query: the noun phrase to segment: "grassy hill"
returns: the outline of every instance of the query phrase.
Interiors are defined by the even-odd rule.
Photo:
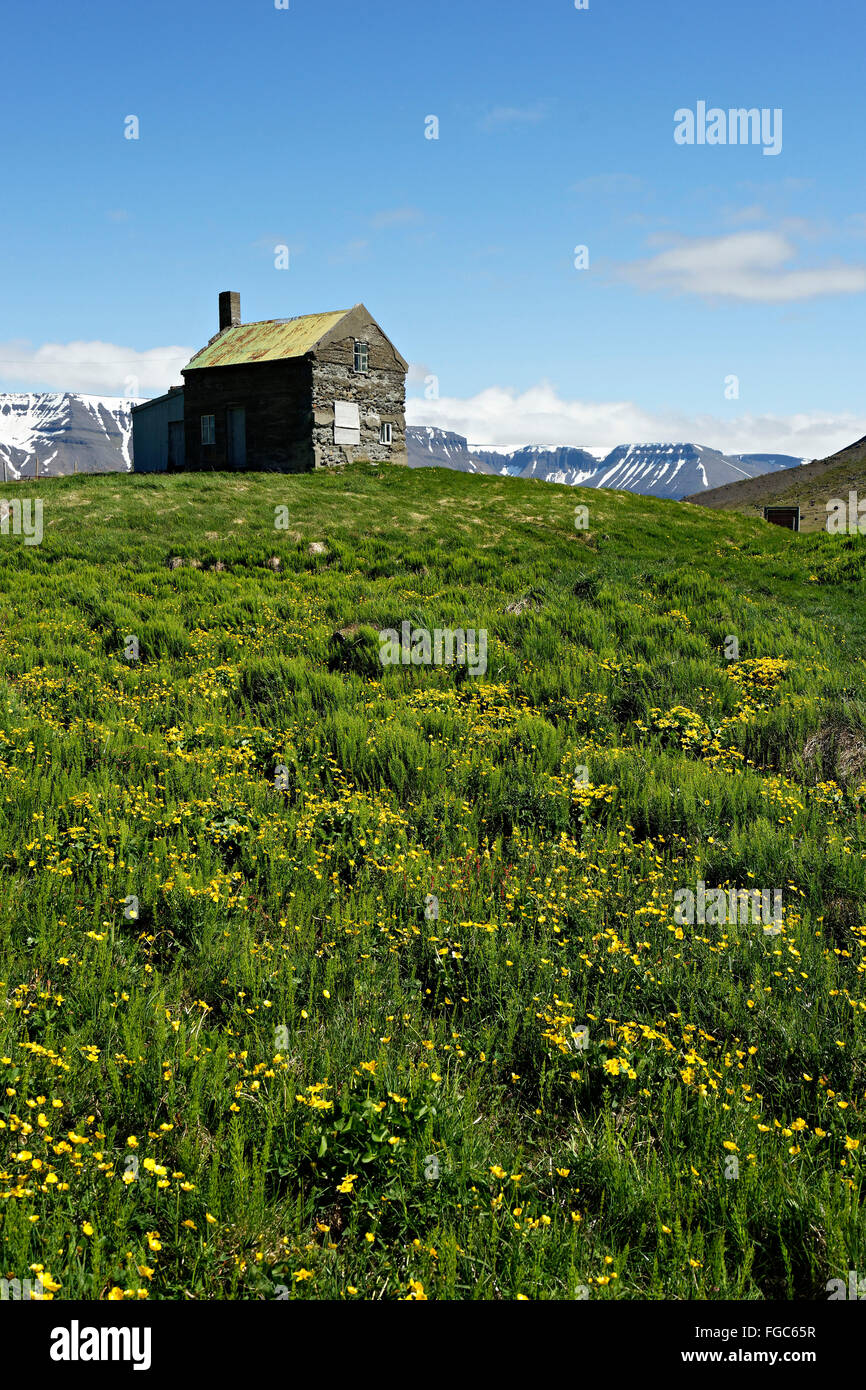
[[[847,502],[849,490],[855,490],[861,498],[866,496],[866,437],[823,460],[818,460],[806,465],[730,484],[685,498],[687,502],[715,509],[735,510],[750,515],[762,516],[764,505],[799,505],[801,509],[801,530],[807,532],[827,529],[827,503],[834,498]]]
[[[55,1298],[825,1299],[825,1281],[866,1267],[862,1202],[866,937],[865,538],[791,535],[748,518],[639,497],[464,474],[355,466],[336,476],[77,477],[26,486],[45,501],[42,545],[0,536],[0,1246],[6,1278],[39,1277]],[[489,668],[380,666],[378,632],[407,620],[417,627],[486,629]],[[780,930],[751,921],[678,923],[674,906],[698,886],[782,890]],[[573,526],[579,504],[590,507],[589,531]]]

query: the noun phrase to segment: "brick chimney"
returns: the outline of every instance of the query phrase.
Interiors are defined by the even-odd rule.
[[[240,293],[227,291],[219,293],[219,328],[221,332],[228,328],[242,325],[241,324]]]

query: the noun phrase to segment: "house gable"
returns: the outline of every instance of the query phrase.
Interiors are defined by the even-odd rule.
[[[342,348],[349,340],[374,341],[377,350],[378,364],[382,368],[402,371],[404,376],[408,369],[408,364],[363,304],[359,303],[325,331],[315,346],[313,354],[323,360],[334,360],[333,353],[334,348]]]

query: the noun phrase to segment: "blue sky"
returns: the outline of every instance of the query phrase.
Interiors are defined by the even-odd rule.
[[[710,8],[687,0],[593,0],[581,11],[569,0],[293,0],[282,10],[271,0],[149,0],[68,6],[56,2],[6,11],[0,115],[4,129],[0,391],[75,390],[153,395],[178,379],[178,367],[215,332],[217,291],[239,289],[245,321],[366,304],[411,364],[409,419],[457,429],[478,444],[566,443],[596,445],[663,439],[819,456],[865,433],[866,194],[863,189],[864,13],[847,0],[733,0]],[[766,155],[761,144],[676,144],[675,111],[716,108],[782,109],[782,151]],[[289,270],[274,266],[279,245],[290,247]],[[130,114],[141,123],[137,141],[123,137]],[[574,268],[577,245],[588,247],[589,268]],[[439,139],[425,139],[425,119],[436,115]]]

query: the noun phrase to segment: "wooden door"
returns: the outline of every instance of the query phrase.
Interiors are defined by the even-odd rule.
[[[246,448],[245,407],[228,407],[227,417],[228,462],[230,467],[241,470],[246,467]]]
[[[168,469],[183,469],[185,453],[184,432],[184,421],[170,421],[168,427]]]

